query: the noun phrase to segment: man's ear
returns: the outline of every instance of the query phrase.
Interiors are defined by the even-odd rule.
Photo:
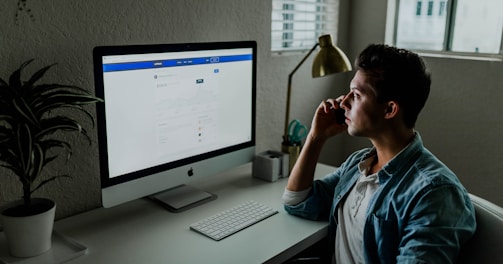
[[[387,119],[391,119],[397,116],[400,109],[400,107],[398,103],[394,101],[388,101],[385,110],[385,118]]]

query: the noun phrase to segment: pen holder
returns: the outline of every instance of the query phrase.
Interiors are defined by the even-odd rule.
[[[253,177],[262,179],[266,181],[273,182],[280,178],[289,177],[289,155],[278,151],[273,151],[269,150],[258,154],[255,157],[252,168],[252,173]]]
[[[289,171],[290,173],[292,169],[299,156],[300,152],[301,146],[300,144],[290,144],[283,142],[281,147],[281,151],[289,155]]]

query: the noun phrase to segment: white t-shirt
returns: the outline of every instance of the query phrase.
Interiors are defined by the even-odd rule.
[[[372,157],[360,163],[359,168],[360,176],[357,182],[350,192],[345,200],[338,206],[338,215],[337,219],[338,223],[336,232],[334,258],[334,263],[342,264],[357,263],[365,263],[363,248],[363,231],[366,219],[366,215],[369,202],[371,198],[378,188],[379,184],[377,173],[367,176],[367,172],[370,168],[374,158]]]

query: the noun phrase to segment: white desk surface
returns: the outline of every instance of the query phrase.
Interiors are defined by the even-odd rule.
[[[171,213],[150,200],[140,199],[111,208],[101,208],[57,221],[54,226],[57,231],[88,247],[88,253],[69,262],[73,264],[84,263],[136,264],[173,263],[222,263],[280,263],[292,257],[297,253],[318,241],[327,235],[327,222],[311,221],[288,215],[283,208],[281,198],[287,179],[281,179],[272,183],[251,177],[251,163],[231,170],[205,181],[194,181],[190,185],[218,195],[218,199],[180,213]],[[218,242],[190,230],[188,225],[249,200],[253,200],[277,209],[279,213]],[[336,168],[318,163],[316,174],[317,178],[324,176]]]

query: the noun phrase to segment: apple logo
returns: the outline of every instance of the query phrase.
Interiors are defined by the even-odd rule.
[[[188,173],[187,171],[188,176],[193,176],[194,175],[194,171],[192,167],[188,170]]]

